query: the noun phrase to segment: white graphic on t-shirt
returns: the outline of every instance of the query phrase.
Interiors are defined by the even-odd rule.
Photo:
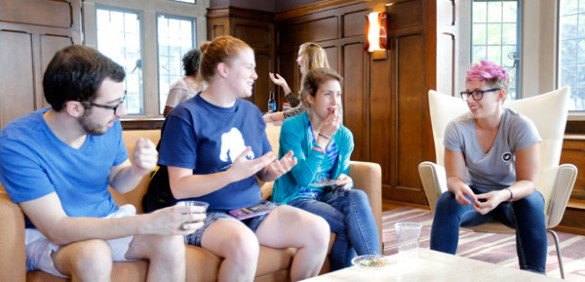
[[[222,134],[221,139],[221,148],[219,157],[221,161],[228,162],[228,153],[229,155],[229,159],[232,163],[246,148],[243,137],[241,133],[238,129],[234,127],[229,132]],[[251,151],[245,156],[249,159],[253,159],[255,154]]]

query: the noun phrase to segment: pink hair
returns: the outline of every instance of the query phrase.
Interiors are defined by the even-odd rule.
[[[470,68],[467,72],[466,82],[477,81],[482,81],[492,83],[496,83],[499,81],[509,81],[509,76],[504,68],[492,62],[483,60],[478,63],[473,64],[471,70]]]

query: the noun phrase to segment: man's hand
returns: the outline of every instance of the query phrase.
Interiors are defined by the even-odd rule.
[[[339,175],[336,181],[336,185],[339,187],[341,186],[344,191],[351,189],[351,188],[353,185],[353,181],[351,177],[342,173],[342,174]]]
[[[166,235],[187,235],[195,232],[195,231],[203,226],[203,221],[206,217],[205,210],[203,207],[193,206],[186,206],[178,204],[177,205],[155,211],[147,215],[150,217],[146,222],[149,229],[145,232],[149,234]]]
[[[139,175],[144,175],[152,170],[156,167],[158,159],[158,152],[156,151],[156,147],[149,139],[141,138],[137,141],[132,153],[132,157],[133,163],[132,168],[135,173]]]
[[[266,167],[270,164],[276,159],[275,155],[271,151],[262,156],[253,160],[249,160],[246,158],[247,154],[251,151],[251,147],[248,146],[233,162],[229,170],[231,173],[234,182],[247,178],[257,173]]]

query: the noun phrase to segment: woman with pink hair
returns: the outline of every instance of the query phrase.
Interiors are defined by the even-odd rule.
[[[544,198],[535,188],[539,167],[539,145],[541,139],[535,126],[528,118],[508,108],[503,107],[509,85],[509,74],[500,66],[487,60],[473,65],[467,73],[466,90],[460,93],[462,98],[467,102],[470,112],[458,117],[449,123],[445,131],[444,141],[445,151],[444,156],[448,190],[441,195],[438,201],[431,232],[431,250],[454,254],[457,249],[460,226],[469,227],[496,220],[516,230],[516,244],[520,268],[539,273],[545,273],[547,242],[544,209]]]

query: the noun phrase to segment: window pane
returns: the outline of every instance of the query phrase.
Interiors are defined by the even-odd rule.
[[[196,39],[195,30],[195,23],[194,19],[174,17],[167,15],[159,14],[157,20],[158,45],[159,77],[159,113],[163,113],[170,87],[173,82],[179,79],[184,75],[182,65],[182,58],[184,54],[195,47],[194,37]]]
[[[518,22],[519,14],[518,15],[519,0],[492,0],[488,1],[484,0],[474,0],[472,3],[472,16],[473,20],[472,39],[472,64],[481,60],[488,60],[500,65],[508,71],[511,78],[509,93],[510,99],[515,99],[520,87],[520,76],[519,71],[520,61],[520,50],[518,50],[518,39],[521,33],[521,26]]]
[[[487,20],[487,3],[485,2],[477,2],[473,4],[473,21],[476,22],[486,22]]]
[[[100,7],[96,9],[97,49],[104,54],[123,67],[126,74],[125,86],[127,93],[127,97],[125,103],[129,114],[144,114],[142,61],[140,21],[140,15],[136,12],[121,10],[117,8]]]
[[[488,2],[487,9],[487,13],[488,19],[487,17],[487,22],[501,22],[502,20],[502,2],[500,1],[490,1],[492,2]]]
[[[570,110],[575,111],[585,111],[585,26],[585,1],[581,0],[560,0],[559,19],[559,54],[558,79],[559,87],[567,86],[571,86],[571,101]]]
[[[474,23],[473,26],[473,32],[472,30],[473,36],[473,45],[483,45],[487,44],[486,33],[486,24],[482,23]]]

